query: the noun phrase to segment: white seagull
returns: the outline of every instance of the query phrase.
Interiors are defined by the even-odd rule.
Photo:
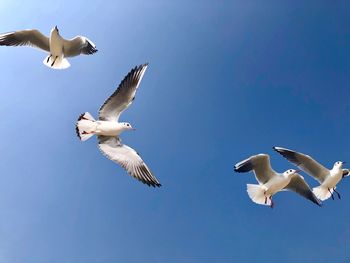
[[[269,155],[265,154],[259,154],[250,157],[236,164],[234,167],[235,172],[248,172],[253,171],[255,175],[256,179],[259,183],[259,185],[247,184],[247,192],[252,201],[258,204],[264,205],[268,205],[273,209],[274,203],[272,200],[272,196],[276,194],[277,192],[287,190],[293,191],[306,198],[321,207],[321,203],[312,192],[309,186],[301,175],[299,175],[297,170],[290,169],[282,173],[278,173],[271,168]]]
[[[50,54],[44,59],[43,63],[47,66],[51,68],[58,69],[63,69],[67,68],[71,65],[65,57],[73,57],[82,54],[88,55],[96,53],[97,51],[95,44],[84,36],[77,36],[72,39],[67,40],[61,37],[58,29],[56,25],[51,31],[49,38],[44,35],[39,31],[35,29],[27,30],[16,31],[2,34],[0,34],[0,46],[29,46],[38,48]]]
[[[349,176],[349,169],[343,169],[343,164],[346,162],[339,161],[335,162],[332,169],[330,170],[326,168],[311,157],[302,153],[297,152],[292,150],[280,147],[273,147],[273,149],[279,153],[289,161],[295,165],[315,179],[320,183],[320,186],[313,188],[313,192],[319,199],[323,201],[331,197],[334,200],[333,192],[337,193],[339,200],[341,197],[338,191],[336,191],[336,185],[340,182],[342,178]]]
[[[136,151],[125,144],[122,144],[119,135],[126,130],[134,130],[130,124],[126,122],[118,122],[119,118],[122,112],[130,106],[134,100],[137,89],[148,65],[147,63],[134,68],[129,72],[120,84],[116,91],[108,98],[99,110],[99,119],[95,120],[90,113],[86,112],[79,117],[76,126],[76,131],[79,138],[83,141],[88,140],[92,135],[97,135],[99,142],[98,146],[100,150],[106,157],[122,166],[129,174],[143,183],[149,186],[161,186],[160,182],[153,176],[150,170]]]

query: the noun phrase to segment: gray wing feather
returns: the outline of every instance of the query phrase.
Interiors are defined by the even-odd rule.
[[[129,174],[135,178],[148,186],[159,187],[161,186],[160,182],[153,176],[150,170],[136,151],[126,145],[122,144],[119,138],[106,136],[98,136],[99,143],[98,145],[100,150],[106,157],[122,166]]]
[[[329,170],[309,156],[292,150],[280,147],[273,147],[274,150],[279,153],[289,161],[314,178],[315,178],[321,185],[323,182],[329,174]]]
[[[120,115],[133,101],[140,82],[146,69],[149,64],[144,64],[139,66],[132,69],[126,76],[120,84],[115,92],[106,100],[102,106],[99,111],[99,120],[113,120],[117,119],[118,121]]]
[[[64,43],[63,50],[65,58],[66,57],[73,57],[82,54],[88,55],[96,53],[98,51],[96,48],[95,44],[85,37],[82,36],[78,36],[74,38],[69,40],[65,40]]]
[[[276,175],[276,173],[272,168],[270,164],[270,160],[269,155],[265,154],[260,154],[252,156],[238,163],[234,166],[234,170],[237,172],[245,172],[254,171],[255,176],[258,182],[262,184],[264,184],[270,180],[270,179]]]
[[[302,176],[298,174],[294,174],[290,182],[284,189],[292,191],[300,195],[314,203],[320,206],[321,206],[321,202],[313,193],[308,184],[307,184]]]
[[[0,34],[0,45],[5,46],[29,46],[39,48],[48,52],[50,51],[49,38],[44,35],[39,31],[34,29],[30,30],[25,30],[13,32],[8,33]]]

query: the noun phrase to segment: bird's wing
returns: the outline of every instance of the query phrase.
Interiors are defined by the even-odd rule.
[[[44,35],[39,31],[35,29],[31,29],[33,30],[24,30],[0,34],[0,45],[5,46],[29,46],[39,48],[48,52],[50,51],[49,38]]]
[[[309,156],[292,150],[280,147],[273,147],[273,149],[279,153],[289,161],[314,178],[321,184],[326,178],[329,174],[329,170]]]
[[[130,106],[134,99],[137,90],[148,64],[144,64],[134,68],[130,71],[119,85],[117,89],[104,103],[101,107],[99,111],[99,119],[102,120],[114,121],[119,119],[120,114],[129,106]]]
[[[348,177],[350,174],[350,170],[348,169],[342,169],[343,173],[342,175],[343,179],[344,177]]]
[[[294,174],[291,179],[290,183],[284,188],[287,190],[289,190],[294,192],[300,195],[318,205],[321,206],[321,202],[313,193],[308,184],[307,184],[302,176],[298,174]]]
[[[272,168],[270,164],[270,160],[269,155],[265,154],[259,154],[253,156],[238,163],[234,166],[234,170],[237,172],[248,172],[253,170],[256,178],[259,183],[264,184],[277,174],[276,173]]]
[[[98,136],[99,142],[99,149],[106,157],[122,166],[129,174],[135,178],[143,183],[154,187],[161,186],[160,182],[152,175],[152,173],[148,167],[144,162],[136,151],[126,145],[122,144],[119,138],[106,136]]]
[[[63,48],[64,56],[67,57],[73,57],[82,54],[89,55],[93,54],[97,52],[96,45],[91,41],[85,37],[81,36],[78,36],[74,38],[69,40],[64,40]]]

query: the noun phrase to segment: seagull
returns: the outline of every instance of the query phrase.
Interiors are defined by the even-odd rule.
[[[278,173],[271,168],[269,155],[265,154],[259,154],[250,157],[238,163],[234,167],[234,171],[240,173],[253,171],[255,175],[256,179],[259,183],[259,185],[247,184],[247,192],[252,201],[258,204],[271,206],[269,207],[274,208],[274,203],[272,199],[273,195],[280,191],[289,190],[297,193],[307,199],[320,206],[321,206],[321,203],[312,192],[309,186],[301,175],[299,175],[297,170],[289,169],[282,173]]]
[[[103,155],[122,166],[129,174],[143,183],[149,186],[157,187],[161,186],[160,182],[153,176],[151,171],[136,151],[130,147],[122,143],[119,135],[123,132],[129,130],[134,130],[130,123],[118,121],[121,113],[129,107],[135,99],[135,95],[141,80],[147,68],[148,64],[143,64],[132,69],[126,76],[120,84],[117,89],[103,104],[99,111],[99,119],[95,120],[90,113],[86,112],[80,115],[76,124],[76,128],[77,136],[83,141],[85,141],[95,134],[98,138],[98,146]]]
[[[302,153],[297,152],[292,150],[280,147],[273,147],[273,149],[279,153],[289,161],[295,165],[315,179],[320,183],[320,186],[313,188],[313,192],[319,199],[323,201],[331,197],[334,200],[333,192],[337,193],[338,199],[341,199],[340,193],[336,189],[336,185],[340,182],[342,178],[349,176],[349,169],[343,169],[343,165],[346,162],[339,161],[335,162],[332,169],[330,170],[326,168],[311,157]]]
[[[83,36],[77,36],[71,39],[67,40],[61,37],[59,30],[56,25],[51,31],[49,39],[39,31],[35,29],[17,31],[0,34],[0,46],[29,46],[38,48],[50,54],[44,59],[43,63],[50,68],[59,69],[69,68],[70,64],[66,58],[67,57],[73,57],[81,54],[90,55],[96,53],[97,51],[95,44],[87,38]]]

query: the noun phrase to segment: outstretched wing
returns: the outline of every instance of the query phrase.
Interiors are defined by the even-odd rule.
[[[29,46],[39,48],[48,52],[50,51],[49,38],[44,35],[39,31],[35,29],[31,29],[33,30],[24,30],[0,34],[0,45],[5,46]]]
[[[313,193],[308,184],[307,184],[302,176],[298,174],[294,174],[290,182],[284,189],[292,191],[300,195],[314,203],[318,205],[319,206],[321,206],[321,202]]]
[[[87,38],[82,36],[78,36],[74,38],[69,40],[64,40],[63,50],[65,58],[66,57],[73,57],[81,54],[90,55],[95,53],[98,51],[95,44]]]
[[[270,164],[270,160],[269,155],[265,154],[259,154],[250,157],[238,163],[234,166],[234,170],[237,172],[248,172],[253,170],[256,178],[259,183],[264,184],[277,174],[276,173],[272,168]]]
[[[115,92],[106,100],[102,106],[99,111],[99,119],[102,120],[114,121],[119,119],[121,113],[130,106],[134,99],[137,90],[148,64],[144,64],[139,66],[132,69],[126,76],[120,84]]]
[[[292,150],[280,147],[273,147],[273,149],[279,153],[289,161],[314,178],[321,184],[326,178],[329,174],[329,170],[325,168],[325,167],[309,156]]]
[[[153,176],[150,170],[139,155],[135,150],[125,145],[120,142],[119,138],[106,136],[98,136],[99,142],[98,146],[100,150],[106,157],[122,166],[129,174],[135,178],[148,186],[159,187],[161,186],[160,182]]]

